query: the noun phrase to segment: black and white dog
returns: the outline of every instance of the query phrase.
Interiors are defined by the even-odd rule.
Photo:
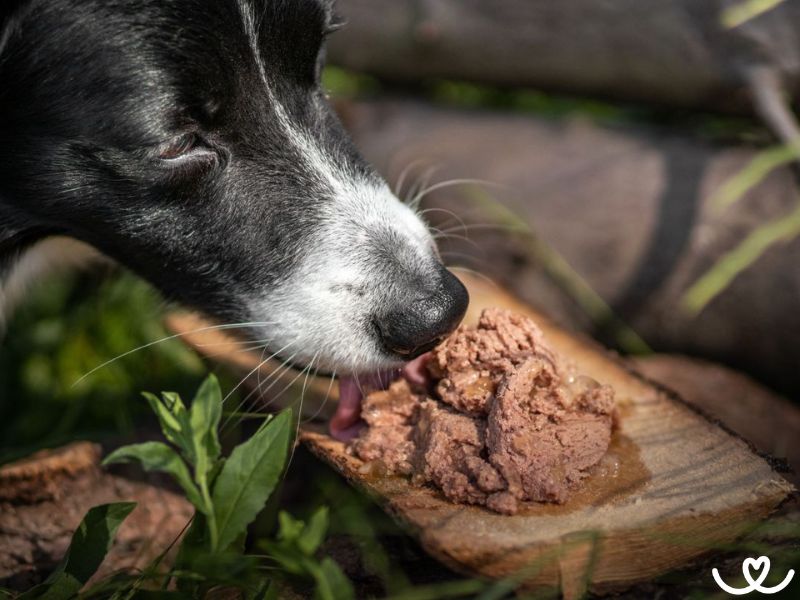
[[[155,284],[166,295],[230,323],[248,322],[251,337],[270,340],[270,349],[298,364],[338,373],[368,372],[393,367],[429,349],[456,326],[466,310],[467,290],[440,264],[432,237],[417,214],[399,201],[354,149],[319,86],[325,37],[337,27],[329,0],[4,0],[0,25],[0,311],[6,312],[21,288],[47,264],[73,260],[75,249],[92,247]]]

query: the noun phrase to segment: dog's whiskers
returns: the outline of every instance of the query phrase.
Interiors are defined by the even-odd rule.
[[[264,350],[268,348],[268,344],[260,343],[251,347],[244,347],[231,351],[226,350],[224,351],[208,353],[204,353],[204,356],[210,359],[224,358],[229,356],[261,350]]]
[[[232,414],[241,411],[243,407],[248,406],[248,401],[256,394],[258,394],[256,400],[260,400],[261,396],[268,391],[284,375],[289,372],[292,368],[291,362],[299,352],[298,350],[274,369],[264,380],[253,387],[239,403],[234,410]],[[242,378],[233,390],[238,388],[258,369],[259,369],[273,357],[269,357],[263,361],[253,370]],[[223,423],[221,427],[221,431],[225,431],[230,426],[234,425],[239,422],[230,424],[231,417],[228,417]],[[273,380],[265,391],[261,391],[260,387],[271,380]]]
[[[257,396],[252,403],[258,402],[260,408],[264,409],[268,408],[307,371],[312,363],[303,368],[297,375],[278,392],[274,394],[267,402],[261,401],[265,394],[289,372],[293,368],[290,362],[297,353],[291,357],[274,371],[260,384],[255,386],[240,403],[235,412],[239,412],[242,408],[255,393]],[[272,378],[272,383],[264,390],[259,389],[263,384],[267,383]],[[224,430],[228,424],[227,419],[223,426]],[[314,359],[318,356],[317,352]]]
[[[429,167],[410,187],[408,193],[404,200],[405,203],[415,210],[418,208],[418,202],[414,204],[414,199],[418,196],[419,192],[427,187],[432,177],[438,169],[438,167]]]
[[[483,273],[479,271],[462,266],[447,265],[447,268],[454,271],[463,271],[474,275],[483,279],[495,287],[499,287],[499,284],[495,280]]]
[[[291,341],[265,359],[263,357],[266,351],[266,347],[262,354],[262,360],[245,375],[240,380],[228,393],[222,400],[223,405],[233,393],[250,377],[255,373],[260,371],[261,368],[269,361],[294,344],[294,341]],[[296,351],[287,361],[291,361],[297,353]]]
[[[297,415],[297,421],[295,433],[295,440],[299,437],[304,397],[311,369],[319,355],[319,350],[313,357],[305,369],[300,374],[301,376],[304,371],[306,374],[301,391]],[[293,460],[297,446],[297,444],[292,444],[291,451],[284,470],[284,477],[285,477]],[[288,386],[278,394],[282,394],[289,386]],[[294,379],[290,385],[292,385],[297,378]],[[318,370],[318,366],[315,372],[315,377]]]
[[[252,339],[238,340],[228,339],[212,342],[197,343],[193,344],[195,347],[202,348],[226,345],[235,346],[239,346],[256,345],[260,348],[263,344],[267,344],[273,340],[273,338],[262,338],[258,339]]]
[[[300,351],[298,350],[269,373],[264,381],[259,381],[247,394],[235,409],[238,411],[249,402],[251,397],[256,396],[251,403],[254,405],[257,401],[259,408],[268,408],[276,398],[295,382],[300,375],[296,377],[285,387],[277,394],[273,395],[267,402],[263,402],[263,397],[288,373],[293,369],[292,362]],[[240,381],[237,387],[241,385],[252,375],[252,371]],[[270,381],[269,385],[263,390],[261,388]],[[261,365],[265,364],[269,359],[261,362]],[[227,421],[223,424],[223,428],[228,425]],[[305,368],[299,373],[302,374]]]
[[[304,375],[309,368],[312,362],[308,362],[310,363],[305,367],[288,383],[278,392],[272,395],[271,398],[264,403],[264,408],[268,408],[290,388],[294,385],[297,380]],[[278,379],[275,380],[262,394],[266,393]],[[288,368],[284,373],[288,372]],[[315,357],[319,354],[317,353]],[[289,368],[291,368],[290,364]]]
[[[430,228],[433,233],[432,236],[437,242],[442,241],[452,240],[453,239],[462,240],[474,246],[479,247],[475,241],[471,239],[466,235],[459,234],[453,233],[445,233],[438,229],[434,227],[435,228]]]
[[[397,181],[395,185],[394,191],[395,195],[399,198],[403,198],[403,188],[407,176],[417,165],[421,165],[424,161],[421,159],[416,159],[407,164],[402,170]]]
[[[116,356],[106,361],[95,367],[83,375],[71,385],[73,387],[79,384],[85,379],[101,369],[106,367],[115,362],[132,354],[171,340],[198,333],[215,330],[240,329],[276,324],[277,323],[266,321],[256,321],[252,322],[245,322],[205,326],[187,331],[176,333],[147,343]]]
[[[424,188],[415,195],[409,203],[412,208],[416,208],[424,197],[435,191],[445,188],[460,185],[479,185],[483,186],[501,188],[505,189],[506,186],[493,182],[479,179],[461,178],[442,181]]]
[[[320,405],[317,409],[315,413],[309,417],[303,420],[304,423],[311,422],[317,419],[326,406],[330,396],[335,379],[336,375],[336,370],[334,370],[331,375],[328,387],[324,398]]]
[[[475,230],[493,230],[507,232],[511,232],[522,231],[522,229],[508,225],[493,224],[487,223],[473,223],[469,224],[456,226],[446,229],[439,229],[443,233],[450,233],[451,231],[462,230],[470,231]]]

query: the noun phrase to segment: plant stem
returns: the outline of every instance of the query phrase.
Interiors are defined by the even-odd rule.
[[[209,492],[207,479],[205,473],[196,473],[196,478],[204,504],[204,512],[206,516],[211,553],[215,553],[218,549],[218,530],[213,508],[211,497]]]

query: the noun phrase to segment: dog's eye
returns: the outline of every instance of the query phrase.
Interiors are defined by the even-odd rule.
[[[173,160],[181,158],[191,153],[199,144],[199,139],[197,135],[193,133],[189,133],[177,137],[159,147],[159,158],[163,160]]]

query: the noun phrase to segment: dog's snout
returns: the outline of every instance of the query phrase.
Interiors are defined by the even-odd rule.
[[[466,311],[469,299],[465,286],[451,273],[442,267],[440,281],[437,289],[432,295],[407,302],[398,308],[391,311],[375,322],[383,344],[390,352],[408,360],[420,355],[434,347],[458,326]]]

